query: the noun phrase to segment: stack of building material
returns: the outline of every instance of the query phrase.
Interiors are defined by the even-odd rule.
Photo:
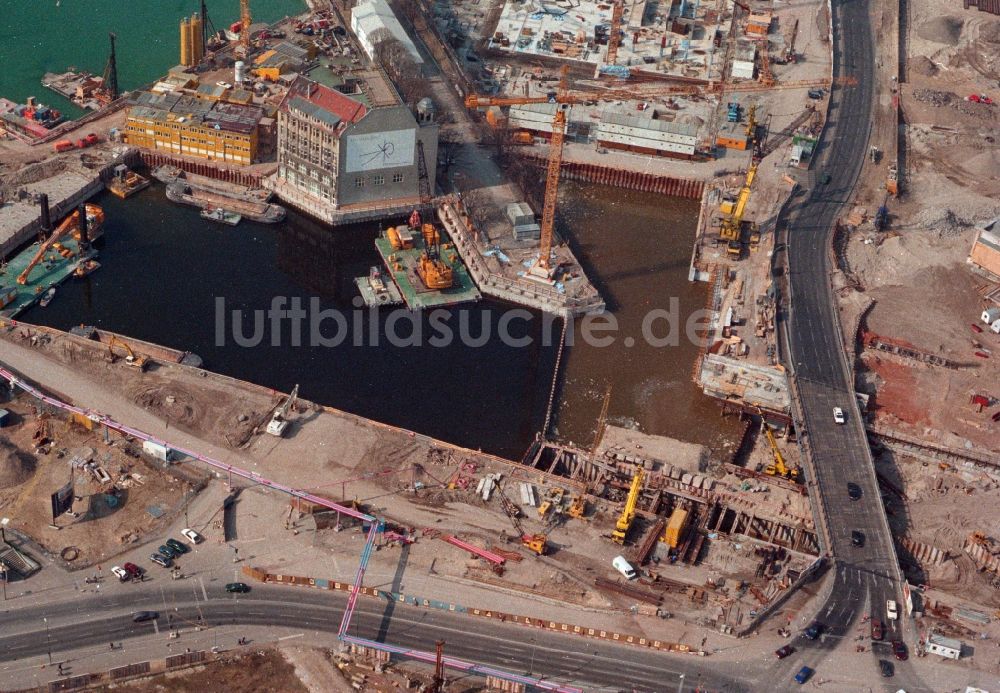
[[[515,240],[536,240],[540,239],[540,225],[536,222],[534,213],[529,205],[526,202],[510,203],[506,209],[507,216],[513,227],[513,236]]]

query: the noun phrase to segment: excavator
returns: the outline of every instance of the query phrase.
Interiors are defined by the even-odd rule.
[[[70,258],[74,252],[67,248],[59,241],[71,233],[81,244],[85,243],[80,227],[80,212],[78,208],[65,219],[61,223],[41,245],[38,251],[16,280],[19,285],[27,285],[31,271],[41,262],[45,259],[47,253],[52,249],[65,258]],[[94,238],[104,220],[104,214],[102,208],[95,204],[87,203],[85,208],[88,239]]]
[[[496,491],[500,499],[500,503],[505,513],[511,521],[523,546],[540,556],[545,554],[548,548],[546,535],[541,533],[529,534],[525,531],[518,516],[519,512],[516,505],[512,503],[503,491],[498,484]]]
[[[282,437],[290,423],[287,418],[287,415],[297,398],[299,385],[296,384],[291,393],[282,404],[273,414],[271,419],[267,425],[266,432],[271,435],[278,437]]]
[[[770,426],[762,414],[762,426],[771,447],[774,461],[765,468],[765,473],[772,476],[777,476],[797,482],[800,482],[800,471],[798,467],[791,468],[787,466],[781,453],[778,447]]]
[[[643,484],[644,474],[642,467],[637,467],[634,475],[632,479],[630,489],[623,510],[617,521],[615,529],[612,534],[612,540],[616,543],[620,545],[624,544],[628,532],[634,520],[640,492]]]
[[[118,358],[114,351],[114,346],[120,346],[126,351],[125,364],[144,371],[148,363],[147,357],[141,355],[137,355],[127,343],[117,337],[112,335],[108,343],[109,356],[109,360],[113,362]]]

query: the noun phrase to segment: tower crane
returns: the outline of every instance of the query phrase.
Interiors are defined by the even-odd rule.
[[[250,51],[250,28],[252,21],[249,0],[240,0],[241,19],[240,43],[240,47],[243,58],[248,58]]]
[[[617,521],[615,529],[612,534],[612,540],[619,545],[624,544],[628,532],[634,520],[639,496],[643,484],[644,472],[642,467],[637,467],[634,475],[632,479],[630,489],[623,510]]]
[[[620,29],[624,6],[624,0],[614,0],[608,40],[608,45],[605,62],[609,65],[614,65],[616,61],[617,53],[621,40],[621,29]]]
[[[297,398],[299,386],[296,384],[292,391],[281,406],[274,412],[266,428],[266,432],[277,437],[282,437],[289,424],[287,419],[287,415]]]
[[[547,550],[547,535],[539,533],[530,534],[525,531],[518,516],[517,506],[512,503],[503,491],[501,487],[497,484],[496,491],[500,499],[500,503],[505,513],[511,521],[518,534],[519,539],[523,545],[537,555],[544,555]]]
[[[834,79],[808,80],[794,81],[768,86],[757,83],[718,83],[706,85],[690,85],[665,88],[659,85],[599,91],[588,91],[570,90],[566,87],[568,67],[562,66],[559,88],[542,96],[497,96],[469,95],[465,100],[466,107],[470,109],[546,103],[560,104],[553,117],[540,236],[540,252],[538,260],[529,270],[530,275],[548,280],[552,274],[551,255],[555,212],[566,125],[565,106],[593,101],[626,101],[644,98],[707,94],[719,94],[738,91],[764,91],[772,89],[805,88],[828,86],[832,83],[851,85],[858,83],[856,78],[848,76]]]

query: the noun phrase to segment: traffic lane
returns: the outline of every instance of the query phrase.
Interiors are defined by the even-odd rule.
[[[656,691],[662,684],[664,672],[685,673],[690,681],[696,679],[719,690],[734,691],[750,690],[735,676],[720,674],[718,668],[695,664],[695,660],[671,658],[666,654],[627,648],[598,641],[491,623],[472,623],[466,618],[439,612],[396,609],[388,625],[387,639],[395,644],[427,650],[441,637],[448,641],[449,654],[518,671],[534,670],[535,675],[568,677],[596,685],[616,685],[624,681]],[[129,612],[49,629],[48,636],[38,621],[33,632],[0,636],[0,661],[10,660],[137,637],[170,630],[171,626],[182,629],[202,623],[208,626],[261,626],[280,625],[317,631],[336,632],[343,610],[328,604],[276,602],[261,598],[247,599],[237,598],[177,603],[165,609],[154,601],[131,606],[152,610],[160,608],[159,620],[134,625]],[[365,637],[376,636],[383,625],[386,604],[359,602],[352,632]],[[629,661],[628,672],[621,672],[621,661]]]

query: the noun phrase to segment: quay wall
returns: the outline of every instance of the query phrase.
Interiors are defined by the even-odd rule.
[[[151,169],[161,165],[172,165],[188,173],[200,175],[209,178],[237,184],[248,187],[262,187],[262,177],[260,173],[221,166],[213,162],[203,161],[195,161],[154,151],[140,150],[139,156],[144,164]]]
[[[705,188],[704,181],[617,169],[609,166],[563,161],[561,169],[561,179],[601,184],[620,188],[661,194],[691,199],[701,199]],[[544,166],[548,159],[528,154],[525,158],[535,165]]]

